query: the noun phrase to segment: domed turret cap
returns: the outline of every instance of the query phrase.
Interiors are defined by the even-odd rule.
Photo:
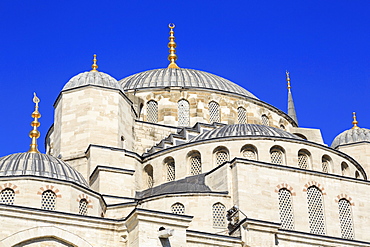
[[[39,153],[17,153],[6,156],[0,158],[0,177],[20,176],[25,175],[48,178],[56,179],[66,181],[73,182],[84,187],[89,187],[86,181],[81,174],[69,165],[63,161],[50,155],[43,154]]]
[[[62,91],[68,90],[69,89],[76,88],[88,85],[92,85],[97,86],[108,88],[123,90],[122,86],[118,83],[116,79],[109,75],[105,73],[97,71],[98,65],[97,67],[96,60],[96,55],[94,55],[94,60],[93,58],[94,63],[92,66],[92,70],[88,72],[84,72],[77,75],[71,78],[66,84],[63,88]]]

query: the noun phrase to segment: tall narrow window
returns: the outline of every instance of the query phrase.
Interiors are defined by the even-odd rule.
[[[309,164],[309,153],[305,151],[301,150],[298,153],[298,167],[302,169],[307,169]]]
[[[54,192],[50,190],[47,190],[42,193],[41,208],[41,209],[48,210],[55,210],[56,202],[56,194]]]
[[[173,158],[171,157],[167,157],[169,158],[166,158],[164,162],[166,167],[167,173],[167,181],[171,181],[175,180],[175,162]]]
[[[214,101],[211,101],[209,104],[210,123],[216,122],[220,122],[220,109],[219,104]]]
[[[158,105],[156,101],[152,100],[151,100],[147,102],[147,121],[153,123],[157,123],[158,121]]]
[[[292,197],[290,191],[286,189],[280,189],[278,193],[279,203],[280,220],[282,225],[281,224],[282,229],[294,230],[294,227],[293,209],[292,204]]]
[[[348,167],[347,163],[343,162],[341,163],[341,167],[342,175],[345,176],[349,176],[349,165]]]
[[[266,115],[262,115],[261,117],[261,121],[262,125],[264,125],[269,126],[269,119]]]
[[[197,175],[202,173],[202,166],[201,157],[199,152],[194,152],[189,156],[190,168],[191,175]]]
[[[152,188],[154,184],[153,171],[153,167],[150,165],[146,165],[144,169],[145,175],[145,180],[147,188]]]
[[[245,124],[247,123],[246,110],[244,107],[239,107],[237,108],[238,116],[238,123],[241,124]]]
[[[345,199],[341,199],[338,203],[339,209],[339,216],[341,232],[342,238],[349,239],[354,239],[353,223],[352,216],[351,206],[349,201]]]
[[[257,149],[252,145],[246,145],[242,147],[241,152],[244,158],[246,158],[252,160],[257,160]]]
[[[179,101],[178,102],[178,125],[181,126],[189,126],[190,124],[190,110],[189,103],[187,100],[183,99]]]
[[[172,205],[171,208],[172,213],[176,214],[180,214],[181,215],[185,214],[185,208],[183,204],[179,203],[176,203]]]
[[[357,171],[355,171],[355,178],[359,179],[360,177],[360,173]]]
[[[329,171],[330,163],[330,158],[326,155],[322,157],[322,171],[326,173],[330,172]]]
[[[279,147],[273,147],[273,149],[272,147],[270,151],[271,163],[274,164],[284,164],[284,155],[283,150]]]
[[[221,148],[217,148],[214,150],[214,154],[216,163],[216,166],[220,165],[229,160],[229,156],[228,151],[226,148],[222,147]]]
[[[87,208],[88,204],[87,200],[83,198],[83,200],[82,198],[79,202],[79,214],[83,215],[87,215]]]
[[[0,203],[9,205],[13,205],[14,204],[15,194],[14,190],[13,190],[9,188],[5,188],[7,189],[3,189],[0,194]]]
[[[323,201],[323,197],[321,192],[317,187],[313,186],[312,186],[307,189],[308,206],[309,220],[310,232],[314,234],[326,235],[325,234],[325,227],[324,214]]]
[[[226,223],[226,210],[225,206],[221,203],[216,203],[212,206],[213,214],[213,226],[216,227],[225,227]]]

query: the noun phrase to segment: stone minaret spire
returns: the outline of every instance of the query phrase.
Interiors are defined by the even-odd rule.
[[[177,60],[177,55],[175,54],[176,50],[176,44],[174,40],[175,40],[174,33],[175,24],[171,23],[167,26],[170,28],[170,33],[169,31],[170,36],[169,38],[170,42],[168,44],[169,51],[168,60],[170,61],[170,65],[169,63],[168,68],[179,68],[175,61]]]
[[[33,130],[30,131],[29,136],[32,139],[28,153],[40,153],[37,147],[37,140],[40,136],[40,132],[36,129],[40,126],[40,122],[38,120],[41,116],[41,115],[38,110],[38,104],[40,101],[38,97],[37,98],[36,93],[34,93],[33,101],[35,104],[35,109],[31,116],[35,119],[31,122],[31,126],[33,127]]]
[[[286,71],[286,77],[288,92],[288,114],[297,124],[298,126],[298,122],[296,112],[292,95],[291,90],[290,80],[289,73],[290,72]]]

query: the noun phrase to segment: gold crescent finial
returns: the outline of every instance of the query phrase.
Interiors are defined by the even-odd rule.
[[[38,110],[39,106],[38,105],[40,101],[40,100],[36,95],[36,93],[34,93],[33,101],[35,104],[35,109],[31,115],[32,119],[33,118],[35,119],[31,122],[31,126],[34,128],[29,132],[29,136],[31,139],[30,149],[29,149],[28,153],[41,153],[38,151],[37,144],[37,140],[40,136],[40,132],[36,129],[40,126],[40,122],[38,120],[41,116],[41,115]]]
[[[286,69],[286,75],[287,87],[290,91],[291,88],[290,81],[290,74]]]
[[[359,127],[357,125],[358,123],[356,115],[356,112],[353,112],[353,123],[352,121],[353,126],[352,129],[359,129]]]
[[[98,66],[96,62],[97,62],[96,55],[97,54],[92,55],[94,56],[93,61],[93,65],[91,66],[92,68],[92,70],[90,71],[97,72],[97,70]]]
[[[175,54],[176,50],[176,44],[174,40],[175,40],[174,33],[175,24],[171,23],[167,26],[170,28],[170,33],[169,31],[170,36],[169,38],[170,42],[168,44],[169,51],[168,60],[170,61],[170,65],[169,63],[168,68],[179,68],[175,61],[177,60],[177,55]]]

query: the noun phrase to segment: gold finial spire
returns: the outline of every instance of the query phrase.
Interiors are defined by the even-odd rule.
[[[286,70],[286,74],[287,88],[290,90],[291,89],[290,80],[289,72]]]
[[[358,125],[357,127],[358,122],[356,116],[356,112],[353,112],[353,122],[352,123],[353,125],[352,129],[359,129]]]
[[[41,117],[41,115],[38,110],[38,104],[40,101],[40,100],[36,95],[36,93],[34,93],[33,101],[35,104],[35,109],[31,116],[35,119],[31,122],[31,126],[33,127],[33,130],[30,131],[29,136],[32,140],[30,146],[29,153],[41,153],[38,151],[37,144],[37,140],[40,136],[40,132],[36,128],[40,126],[40,123],[37,119]]]
[[[169,63],[168,68],[179,68],[175,61],[177,60],[177,55],[175,54],[176,50],[176,44],[174,40],[175,40],[174,33],[175,24],[171,23],[167,26],[170,28],[170,33],[169,31],[170,36],[169,38],[170,42],[168,44],[169,51],[168,60],[170,61],[170,65]]]
[[[94,56],[93,63],[92,67],[91,65],[92,69],[91,71],[97,72],[98,65],[96,64],[97,60],[96,58],[96,54],[92,55]]]

